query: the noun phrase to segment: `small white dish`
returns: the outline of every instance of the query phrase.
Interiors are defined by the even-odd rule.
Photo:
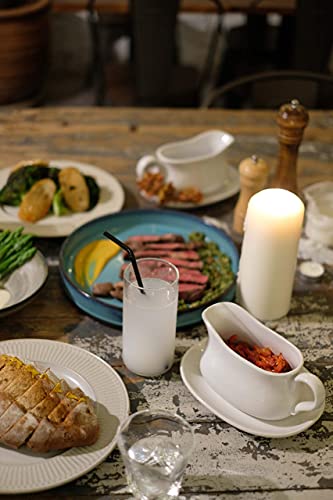
[[[63,168],[71,166],[78,168],[83,174],[92,176],[95,180],[100,188],[100,195],[98,203],[92,210],[78,213],[71,213],[67,215],[59,216],[50,214],[33,224],[24,222],[18,218],[18,207],[0,204],[0,227],[3,229],[8,229],[12,230],[24,225],[25,232],[29,232],[39,237],[63,237],[68,235],[75,229],[89,221],[104,215],[117,212],[122,208],[125,198],[125,194],[123,188],[117,179],[112,175],[106,171],[93,165],[70,160],[55,160],[49,162],[49,166]],[[4,186],[12,169],[11,166],[0,170],[0,189]]]
[[[12,313],[26,305],[32,300],[43,287],[46,282],[48,274],[48,267],[45,259],[41,252],[37,251],[33,258],[17,269],[10,274],[7,279],[5,278],[2,285],[4,289],[9,295],[8,299],[0,309],[0,317],[2,317]]]
[[[190,209],[202,207],[217,203],[236,195],[240,189],[240,180],[238,170],[234,167],[230,165],[226,165],[225,168],[226,175],[222,185],[218,190],[212,193],[204,195],[202,199],[199,203],[170,201],[164,204],[162,207],[178,209]],[[140,195],[148,201],[157,205],[159,205],[157,196],[149,196],[144,192],[140,190]]]
[[[181,361],[180,372],[184,384],[196,399],[209,410],[224,421],[242,431],[258,436],[270,438],[283,438],[293,436],[308,429],[319,419],[324,410],[324,404],[319,408],[311,412],[301,413],[276,421],[259,419],[246,414],[234,407],[215,392],[208,384],[201,374],[200,369],[200,361],[206,346],[206,340],[193,346],[186,352]]]

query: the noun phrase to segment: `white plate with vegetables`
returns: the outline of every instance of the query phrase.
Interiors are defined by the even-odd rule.
[[[22,234],[22,227],[12,231],[6,230],[0,233],[0,317],[10,314],[24,306],[37,295],[46,282],[48,274],[48,267],[44,257],[33,244],[32,234]]]
[[[57,160],[46,162],[39,160],[34,160],[21,163],[14,167],[5,168],[0,170],[0,228],[13,230],[23,225],[25,231],[41,237],[61,237],[69,235],[73,230],[85,223],[103,215],[118,212],[123,206],[125,197],[123,188],[117,179],[112,175],[104,170],[89,164],[67,160]],[[62,179],[58,174],[62,172]],[[65,170],[67,175],[63,175]]]

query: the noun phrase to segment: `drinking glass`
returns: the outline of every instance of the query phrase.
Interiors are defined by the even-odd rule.
[[[142,500],[160,500],[176,498],[178,496],[181,484],[181,480],[194,444],[194,434],[191,426],[181,417],[171,412],[159,410],[143,410],[131,415],[122,426],[118,435],[118,445],[124,461],[129,485],[134,496]]]
[[[123,360],[128,369],[137,374],[144,376],[156,376],[167,371],[172,366],[175,348],[176,329],[178,298],[178,286],[179,274],[177,268],[172,264],[163,259],[155,258],[145,258],[136,260],[143,284],[143,290],[138,284],[132,264],[128,265],[124,272],[123,317],[122,348]]]

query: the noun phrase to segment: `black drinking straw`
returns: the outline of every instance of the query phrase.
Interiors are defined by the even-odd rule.
[[[123,242],[107,231],[106,231],[102,234],[117,244],[127,252],[128,254],[133,267],[134,271],[141,293],[145,294],[143,283],[141,277],[137,263],[133,250]]]

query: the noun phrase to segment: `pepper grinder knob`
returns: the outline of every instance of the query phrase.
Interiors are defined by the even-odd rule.
[[[261,190],[266,186],[268,176],[269,168],[267,164],[263,159],[254,155],[249,158],[242,160],[239,167],[241,190],[234,212],[233,225],[233,230],[237,233],[242,235],[244,231],[244,222],[249,200],[252,195]]]
[[[271,186],[286,189],[298,195],[297,176],[297,168],[298,150],[303,138],[304,130],[308,124],[309,116],[305,107],[300,104],[298,100],[294,99],[289,103],[285,104],[280,107],[276,120],[279,127],[279,132],[278,136],[279,142],[279,152],[277,168]]]

